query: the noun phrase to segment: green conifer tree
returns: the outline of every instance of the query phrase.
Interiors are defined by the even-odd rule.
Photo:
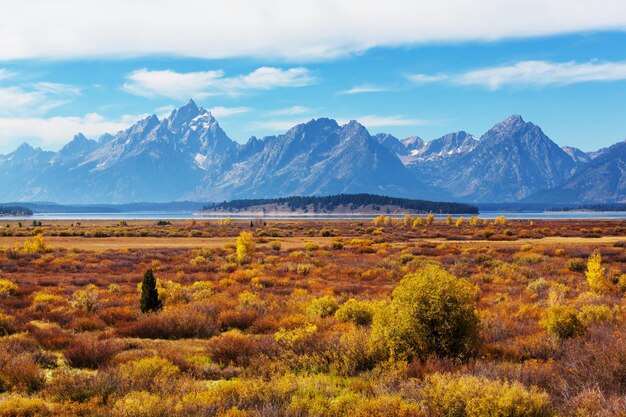
[[[145,273],[142,280],[141,291],[140,309],[144,313],[157,311],[161,309],[163,305],[161,300],[159,300],[158,293],[156,285],[156,280],[153,274],[152,269],[148,269]]]

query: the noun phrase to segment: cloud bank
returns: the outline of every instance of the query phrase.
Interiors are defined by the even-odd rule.
[[[434,75],[422,74],[412,74],[407,77],[417,84],[422,84],[440,82],[448,82],[458,85],[473,85],[495,90],[508,86],[534,86],[567,85],[589,82],[605,82],[626,80],[626,62],[603,62],[593,61],[584,63],[570,62],[557,63],[544,61],[524,61],[509,65],[483,68],[456,74],[438,74]]]
[[[253,91],[268,90],[283,87],[303,87],[314,83],[316,79],[307,68],[299,67],[284,70],[279,68],[271,67],[261,67],[247,74],[227,78],[223,70],[215,70],[183,73],[171,70],[154,70],[142,69],[134,71],[127,76],[123,88],[128,93],[151,98],[160,96],[180,100],[191,98],[203,99],[207,97],[220,95],[235,96]]]
[[[360,52],[375,47],[411,45],[434,42],[487,41],[589,31],[626,30],[626,2],[619,0],[524,0],[442,0],[435,2],[428,0],[351,0],[338,2],[333,0],[298,1],[290,0],[239,0],[217,1],[189,0],[107,0],[21,0],[3,3],[0,19],[0,60],[49,58],[60,59],[94,57],[163,55],[208,58],[257,57],[293,60],[320,60]]]

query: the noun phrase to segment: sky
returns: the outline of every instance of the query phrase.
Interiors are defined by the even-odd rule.
[[[592,151],[626,139],[626,3],[622,0],[524,0],[440,0],[436,2],[420,0],[353,1],[253,0],[206,1],[122,0],[4,0],[0,16],[0,153],[9,153],[24,141],[47,150],[58,150],[79,131],[92,138],[124,129],[150,113],[162,117],[191,99],[212,112],[231,139],[244,143],[252,134],[258,137],[283,133],[292,126],[319,117],[329,117],[344,123],[355,118],[373,134],[385,131],[400,138],[417,135],[427,141],[461,129],[478,136],[513,113],[540,126],[556,143]]]

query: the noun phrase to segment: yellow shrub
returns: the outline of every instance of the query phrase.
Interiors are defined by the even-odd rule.
[[[158,395],[143,391],[133,391],[116,401],[113,407],[113,416],[118,417],[166,417],[171,415],[171,413],[162,397]]]
[[[614,317],[613,312],[609,306],[604,304],[602,305],[585,305],[581,307],[578,316],[579,319],[585,326],[596,323],[611,322]]]
[[[334,297],[328,296],[324,296],[319,298],[312,300],[307,309],[307,315],[314,317],[323,318],[329,316],[333,314],[337,311],[338,305],[337,301]]]
[[[494,225],[504,225],[506,224],[506,220],[505,216],[497,216],[494,220]]]
[[[317,333],[317,326],[310,324],[305,325],[292,330],[287,330],[283,328],[279,329],[274,335],[275,340],[280,344],[284,346],[289,347],[295,343],[301,341],[308,340]]]
[[[548,333],[553,336],[563,339],[572,338],[584,332],[584,324],[580,321],[576,312],[573,308],[561,305],[554,305],[549,308],[546,318],[541,323]]]
[[[63,301],[63,297],[58,295],[40,292],[35,292],[32,304],[33,308],[38,309],[44,308],[52,304],[55,304]]]
[[[6,297],[13,294],[18,290],[18,286],[14,283],[13,282],[6,279],[0,279],[0,298],[5,297]]]
[[[52,249],[45,244],[44,238],[43,234],[39,233],[34,236],[32,240],[25,240],[20,249],[19,245],[15,247],[19,249],[19,251],[26,254],[31,253],[44,253]]]
[[[357,324],[364,325],[370,324],[374,313],[374,309],[372,303],[368,301],[358,301],[354,299],[349,299],[337,309],[335,315],[337,319],[344,321],[351,321]]]
[[[89,284],[82,289],[75,291],[72,296],[71,306],[76,309],[82,312],[91,312],[95,310],[98,306],[98,288],[93,284]]]
[[[191,296],[192,300],[196,301],[210,298],[213,294],[213,284],[208,281],[195,281],[191,286]]]
[[[481,417],[489,416],[524,417],[549,417],[554,415],[550,403],[548,395],[533,387],[528,389],[518,382],[512,382],[492,380],[481,377],[434,373],[426,377],[424,384],[420,391],[420,396],[429,411],[428,415],[445,416]]]
[[[15,395],[9,395],[11,396],[0,397],[0,417],[41,417],[53,415],[51,406],[43,400],[39,398],[27,397],[23,397]]]
[[[419,404],[415,402],[404,400],[398,395],[381,395],[373,398],[363,398],[356,402],[352,408],[347,412],[346,417],[426,417],[427,415],[422,409]]]
[[[479,319],[474,309],[479,289],[465,279],[459,279],[435,265],[429,265],[415,274],[406,275],[393,292],[391,303],[379,309],[375,314],[372,330],[373,342],[384,346],[390,357],[397,359],[425,358],[431,354],[448,357],[466,359],[476,352],[478,341]]]
[[[167,359],[155,356],[140,359],[120,366],[120,375],[122,379],[126,380],[131,387],[141,389],[149,389],[153,387],[166,386],[172,383],[172,379],[178,376],[180,372],[179,368]]]

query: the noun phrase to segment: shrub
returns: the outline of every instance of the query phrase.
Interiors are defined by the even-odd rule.
[[[579,319],[585,327],[592,324],[601,323],[611,322],[614,318],[613,312],[609,306],[604,304],[602,305],[585,305],[581,307],[578,316]]]
[[[169,360],[156,356],[152,356],[121,365],[119,369],[120,378],[132,389],[149,390],[156,388],[161,388],[170,386],[173,382],[173,378],[177,378],[180,373],[180,369]]]
[[[32,240],[25,240],[22,245],[20,251],[25,254],[32,253],[43,253],[47,252],[51,250],[51,248],[45,244],[44,238],[43,234],[39,233],[34,236]]]
[[[584,260],[580,258],[574,258],[568,260],[565,265],[566,268],[573,272],[582,272],[586,269],[586,264]]]
[[[69,324],[70,328],[77,331],[84,332],[103,330],[106,326],[106,323],[101,319],[97,317],[93,316],[85,316],[83,317],[77,317],[71,320]]]
[[[244,310],[226,310],[222,311],[219,315],[219,321],[223,330],[234,329],[245,330],[249,328],[257,319],[259,317],[257,311],[250,309],[246,309]]]
[[[71,304],[72,307],[82,312],[88,313],[92,312],[96,310],[98,306],[98,288],[93,284],[88,284],[84,289],[78,290],[73,293]]]
[[[338,307],[337,301],[334,297],[328,296],[324,296],[319,298],[312,300],[307,309],[307,315],[314,317],[323,318],[329,316],[333,314],[337,311]]]
[[[256,354],[256,346],[254,342],[250,337],[243,334],[238,331],[230,331],[217,337],[213,338],[208,342],[207,351],[212,360],[221,364],[227,365],[232,364],[239,366],[245,366],[249,365],[251,358]]]
[[[176,310],[166,310],[153,314],[147,316],[141,320],[129,323],[117,331],[122,335],[133,337],[157,339],[205,338],[215,335],[219,329],[219,324],[217,319],[219,312],[214,305],[206,303],[177,306]]]
[[[0,312],[0,337],[6,335],[13,333],[15,331],[14,324],[15,320],[14,317]]]
[[[0,417],[44,417],[53,415],[53,408],[46,402],[42,399],[38,398],[25,397],[14,395],[0,398]]]
[[[85,368],[96,369],[101,366],[106,364],[118,353],[123,350],[121,343],[114,340],[101,340],[89,337],[90,338],[80,338],[74,341],[63,353],[71,366],[78,368]]]
[[[358,301],[354,299],[349,299],[336,310],[335,317],[342,321],[351,321],[360,325],[367,325],[371,323],[374,313],[374,309],[371,303],[367,301]]]
[[[347,413],[345,417],[427,417],[421,406],[415,402],[402,399],[400,395],[382,395],[372,398],[359,398]]]
[[[45,393],[56,401],[66,401],[83,402],[96,397],[106,403],[109,397],[116,391],[119,381],[115,373],[108,370],[100,371],[96,373],[71,371],[65,370],[54,374],[52,381],[46,385]]]
[[[213,294],[213,284],[209,281],[195,281],[191,286],[191,299],[195,301],[203,300],[210,298]]]
[[[549,334],[561,339],[566,339],[574,337],[584,332],[584,326],[579,319],[575,310],[568,306],[558,305],[554,305],[549,308],[546,318],[542,322],[543,326]]]
[[[331,243],[331,249],[335,250],[339,250],[343,249],[344,245],[342,241],[338,240],[333,240]]]
[[[297,266],[296,271],[298,275],[308,275],[310,272],[312,268],[312,265],[307,263],[299,263]]]
[[[40,389],[45,384],[45,376],[34,360],[32,355],[27,353],[22,353],[14,356],[4,356],[0,357],[0,392],[9,390],[21,392],[32,393]]]
[[[429,416],[438,417],[483,417],[487,416],[526,417],[549,417],[554,415],[550,403],[548,395],[534,388],[528,389],[518,382],[502,382],[481,377],[471,376],[461,376],[435,373],[427,376],[423,386],[419,392],[419,396],[424,402]]]
[[[381,342],[391,357],[398,359],[409,359],[415,357],[424,359],[432,353],[438,356],[465,359],[475,355],[478,345],[479,319],[473,307],[478,293],[478,289],[466,280],[459,279],[437,266],[429,265],[418,273],[407,275],[393,291],[391,303],[381,308],[374,316],[372,335],[375,343]]]
[[[316,244],[312,242],[305,242],[304,247],[306,251],[316,251],[319,249],[319,245]]]
[[[167,417],[172,415],[172,411],[167,402],[161,396],[144,391],[132,391],[115,402],[113,406],[112,413],[114,417]]]
[[[0,279],[0,298],[3,298],[12,295],[18,290],[18,286],[16,284],[9,280],[5,279]]]

